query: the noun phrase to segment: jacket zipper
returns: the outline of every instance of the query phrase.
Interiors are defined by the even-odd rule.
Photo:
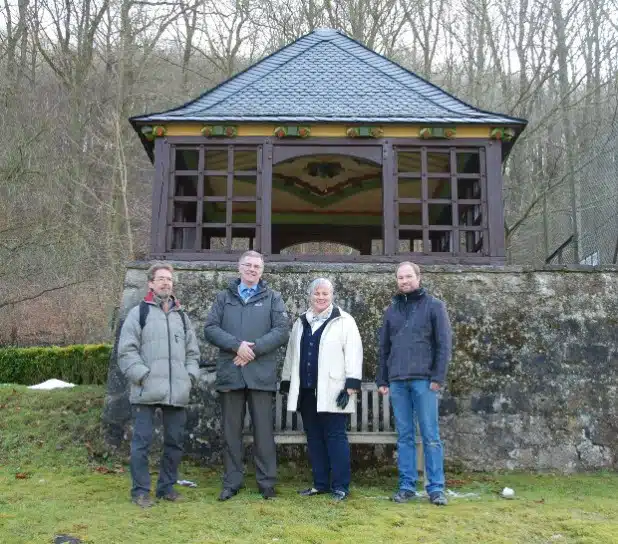
[[[342,318],[341,314],[333,319],[329,321],[329,322],[324,329],[321,336],[320,341],[318,348],[318,377],[319,375],[319,354],[322,347],[322,342],[325,336],[326,331],[330,328],[333,323]],[[316,405],[317,407],[318,399],[318,385],[316,382],[315,395],[316,401]]]
[[[172,402],[172,371],[171,348],[172,350],[171,341],[171,335],[170,333],[169,318],[171,311],[165,313],[166,319],[167,328],[168,344],[168,354],[169,376],[169,399],[170,405]]]

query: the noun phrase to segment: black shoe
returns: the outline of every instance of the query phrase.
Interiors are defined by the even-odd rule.
[[[429,495],[429,499],[430,503],[435,505],[438,506],[445,506],[449,503],[448,502],[445,495],[442,491],[438,491],[434,492]]]
[[[144,494],[140,494],[135,497],[132,498],[132,502],[141,508],[149,508],[153,506],[155,504],[152,498],[148,495]]]
[[[184,501],[184,497],[175,490],[173,488],[169,493],[162,495],[157,495],[157,499],[173,502],[180,502]]]
[[[391,500],[397,503],[405,503],[418,498],[418,494],[414,491],[408,490],[399,490],[393,495]]]
[[[341,490],[334,490],[332,493],[332,498],[336,501],[338,502],[343,501],[347,498],[349,493],[346,492]]]
[[[324,494],[328,493],[328,491],[323,490],[319,490],[315,488],[310,488],[306,489],[297,491],[299,495],[305,497]]]
[[[260,492],[263,498],[266,500],[272,499],[276,497],[276,493],[275,488],[271,487],[260,488]]]
[[[219,497],[218,498],[219,501],[224,501],[228,500],[233,497],[238,493],[238,490],[229,488],[224,488],[220,493]]]

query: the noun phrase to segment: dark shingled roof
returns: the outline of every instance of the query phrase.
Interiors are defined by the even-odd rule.
[[[361,123],[491,124],[525,127],[525,120],[480,110],[463,102],[413,73],[371,50],[340,32],[332,29],[318,29],[276,52],[192,101],[169,111],[130,118],[133,125],[148,123],[187,122],[290,122],[305,123],[328,122]]]

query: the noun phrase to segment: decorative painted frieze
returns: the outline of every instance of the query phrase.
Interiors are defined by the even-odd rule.
[[[237,136],[238,131],[237,126],[229,125],[206,125],[200,130],[203,136],[208,138],[215,137],[222,137],[233,138]]]
[[[149,141],[153,141],[156,137],[163,137],[167,134],[167,130],[165,126],[159,125],[154,126],[146,125],[141,127],[141,132],[145,138]]]
[[[346,131],[346,136],[349,138],[381,138],[385,132],[380,127],[364,126],[357,126],[355,127],[348,127]]]
[[[510,141],[514,138],[515,134],[515,130],[511,128],[505,127],[496,127],[491,130],[490,134],[490,138],[495,140],[506,141],[506,142]]]
[[[419,133],[419,137],[423,139],[452,139],[456,137],[456,127],[421,127]]]
[[[278,138],[285,138],[289,137],[300,138],[309,138],[311,131],[310,127],[304,126],[292,125],[290,126],[279,126],[273,131],[273,135]]]

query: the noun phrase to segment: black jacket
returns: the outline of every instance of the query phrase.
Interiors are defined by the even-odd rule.
[[[289,324],[285,306],[280,293],[272,290],[261,280],[257,292],[244,303],[238,292],[239,278],[231,283],[227,289],[219,292],[212,306],[204,327],[204,334],[207,341],[219,348],[216,366],[216,387],[219,391],[245,388],[270,391],[276,391],[277,375],[276,349],[287,343],[289,335]],[[235,366],[233,361],[241,341],[255,342],[253,349],[256,358],[244,367]]]
[[[430,295],[422,288],[408,294],[399,294],[394,297],[391,305],[386,310],[380,334],[380,364],[376,381],[378,386],[388,386],[391,381],[410,379],[429,379],[440,384],[444,383],[452,349],[452,331],[444,302]]]

